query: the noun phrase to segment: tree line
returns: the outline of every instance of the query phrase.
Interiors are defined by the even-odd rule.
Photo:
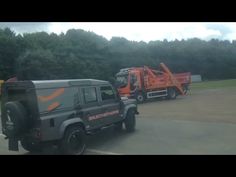
[[[189,72],[202,75],[204,80],[225,79],[236,78],[236,41],[231,42],[214,39],[207,41],[196,38],[185,40],[166,41],[168,40],[158,41],[142,42],[130,41],[121,37],[114,37],[110,40],[91,32],[87,32],[83,30],[78,30],[72,29],[58,35],[54,33],[49,34],[45,32],[29,33],[21,35],[16,35],[10,28],[0,29],[0,80],[6,80],[15,76],[20,80],[34,80],[57,79],[71,79],[90,78],[108,80],[113,82],[115,74],[122,68],[146,65],[158,69],[159,62],[164,62],[174,73],[183,72]]]

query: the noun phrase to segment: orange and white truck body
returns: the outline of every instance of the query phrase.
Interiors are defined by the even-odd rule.
[[[189,72],[184,73],[172,74],[171,72],[164,63],[160,63],[161,71],[155,70],[150,68],[146,66],[142,67],[136,67],[121,69],[119,73],[116,74],[116,85],[119,93],[121,97],[127,97],[136,98],[140,103],[146,99],[160,97],[165,97],[173,99],[180,94],[185,95],[191,82],[191,73]],[[172,96],[169,94],[174,94]]]

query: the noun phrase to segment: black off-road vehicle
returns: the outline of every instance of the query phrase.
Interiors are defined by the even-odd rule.
[[[109,82],[105,81],[89,79],[78,79],[76,80],[59,80],[37,81],[20,81],[4,83],[2,87],[2,98],[1,111],[2,131],[9,143],[9,150],[18,151],[18,142],[20,141],[23,148],[31,152],[39,151],[44,147],[52,144],[57,145],[63,154],[80,154],[84,152],[86,145],[85,136],[109,126],[114,125],[117,130],[122,129],[123,122],[127,131],[131,132],[135,130],[135,114],[138,114],[136,101],[130,99],[122,100],[116,90]]]

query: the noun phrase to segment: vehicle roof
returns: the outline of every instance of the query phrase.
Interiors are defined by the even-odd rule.
[[[69,80],[44,80],[32,81],[36,89],[39,88],[50,88],[61,87],[78,86],[91,86],[104,85],[111,84],[107,81],[92,79],[71,79]]]

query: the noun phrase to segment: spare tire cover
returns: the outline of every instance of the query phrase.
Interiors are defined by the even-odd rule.
[[[12,101],[14,102],[7,102],[5,105],[7,117],[6,122],[6,130],[7,136],[15,136],[20,134],[21,133],[25,132],[27,127],[27,113],[25,108],[21,103],[17,101]]]

